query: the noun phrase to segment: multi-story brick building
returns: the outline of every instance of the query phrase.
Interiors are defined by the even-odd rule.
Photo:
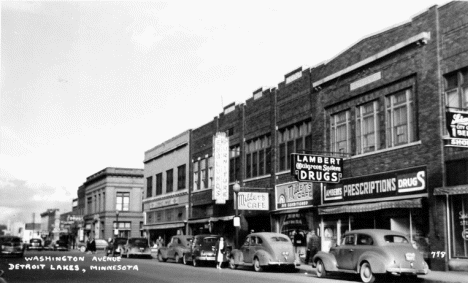
[[[167,241],[175,234],[187,234],[187,226],[189,203],[189,188],[190,146],[190,141],[191,131],[189,130],[145,152],[144,165],[144,174],[146,186],[143,202],[143,208],[145,215],[145,230],[149,231],[149,238],[153,243],[160,236]]]
[[[88,177],[83,185],[78,190],[78,208],[82,203],[84,224],[78,232],[78,242],[84,242],[90,237],[105,239],[111,238],[115,236],[126,237],[137,237],[144,236],[142,203],[143,193],[143,169],[123,168],[108,167]]]
[[[190,201],[189,229],[192,234],[204,230],[227,235],[228,241],[233,241],[234,196],[232,188],[236,181],[240,182],[241,191],[264,192],[269,194],[269,211],[241,210],[241,230],[274,230],[290,235],[313,229],[320,233],[323,251],[335,244],[346,230],[362,228],[386,228],[404,232],[423,253],[433,270],[468,269],[468,149],[468,132],[466,128],[468,117],[468,2],[454,1],[441,6],[433,6],[407,21],[362,39],[333,58],[312,68],[299,68],[285,75],[285,80],[275,88],[258,90],[245,103],[227,105],[221,114],[208,123],[192,131]],[[342,180],[338,183],[299,183],[291,173],[290,153],[302,153],[342,158]],[[216,204],[212,199],[213,161],[213,136],[219,132],[225,132],[229,138],[230,156],[229,197],[225,204]]]

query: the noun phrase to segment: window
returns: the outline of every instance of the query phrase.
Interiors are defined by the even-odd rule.
[[[88,197],[87,200],[87,212],[88,214],[92,214],[93,213],[92,206],[92,197]]]
[[[156,175],[156,195],[161,195],[162,193],[162,173],[160,173]]]
[[[412,90],[408,89],[407,90],[397,93],[386,98],[386,120],[387,132],[386,136],[387,142],[387,147],[393,147],[413,142],[415,137],[414,130],[413,96],[412,95]]]
[[[289,156],[293,153],[300,152],[304,150],[309,150],[312,148],[311,129],[311,121],[301,122],[291,126],[281,129],[278,134],[279,154],[278,158],[279,162],[279,171],[282,171],[290,169],[291,163]],[[268,162],[271,165],[271,156],[267,156]],[[269,164],[266,170],[270,171]]]
[[[147,195],[146,193],[147,198],[152,197],[152,177],[148,177],[147,180]]]
[[[200,189],[199,182],[199,165],[198,161],[194,161],[193,164],[193,188],[194,190],[198,190]]]
[[[271,141],[271,137],[268,135],[264,135],[266,136],[259,137],[246,142],[245,146],[247,154],[246,155],[246,178],[261,176],[268,174],[272,170],[265,170],[266,167],[271,167],[271,155],[268,154],[269,160],[266,159],[267,154],[270,152]]]
[[[180,166],[178,166],[178,182],[177,189],[180,190],[185,189],[186,187],[186,165],[184,164]]]
[[[447,107],[465,110],[468,108],[468,69],[464,69],[452,73],[445,76],[446,82],[446,103]]]
[[[362,234],[358,235],[357,240],[357,245],[373,245],[373,240],[370,236],[366,235],[360,235]]]
[[[237,180],[240,180],[240,147],[241,146],[238,145],[230,147],[230,151],[229,170],[229,182],[233,182]]]
[[[214,160],[213,156],[212,156],[208,158],[208,188],[211,189],[213,188],[214,170],[213,171],[214,164]]]
[[[173,190],[173,169],[171,169],[166,171],[166,193],[172,192]]]
[[[350,111],[348,110],[332,115],[331,114],[331,119],[330,123],[331,125],[331,151],[333,152],[350,153]]]
[[[206,159],[202,159],[200,162],[201,186],[202,189],[208,188],[208,183],[206,177],[207,179],[206,163]]]
[[[465,236],[466,232],[468,228],[468,195],[454,195],[450,196],[451,204],[451,228],[452,232],[450,233],[452,238],[452,255],[457,258],[468,258],[468,241],[466,241]]]
[[[114,229],[118,229],[118,233],[117,237],[123,237],[128,238],[130,237],[131,227],[131,222],[123,222],[119,221],[119,222],[114,221],[113,223],[113,227]]]
[[[345,245],[354,245],[354,241],[355,237],[354,235],[347,235],[343,240],[342,244]]]
[[[375,151],[379,148],[379,140],[378,105],[378,101],[373,101],[358,107],[356,113],[356,153],[358,154]]]
[[[117,192],[116,199],[116,210],[121,211],[129,211],[129,199],[130,193],[128,192]]]

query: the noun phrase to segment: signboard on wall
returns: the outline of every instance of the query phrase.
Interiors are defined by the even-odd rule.
[[[268,193],[248,192],[239,192],[238,195],[238,209],[243,210],[269,210],[269,200]]]
[[[354,178],[343,179],[340,184],[331,184],[324,186],[323,197],[323,203],[345,202],[349,201],[377,199],[386,197],[403,196],[415,194],[427,193],[426,178],[426,167],[416,167],[397,171]]]
[[[333,183],[339,183],[343,173],[343,159],[339,158],[307,154],[302,154],[294,153],[290,155],[291,161],[291,174],[296,177],[297,180],[301,182],[310,182]]]
[[[468,112],[462,111],[447,111],[446,114],[446,126],[448,131],[451,138],[462,139],[468,139]]]
[[[306,207],[312,205],[313,197],[313,183],[309,182],[295,182],[291,183],[287,183],[278,185],[275,188],[275,199],[276,209],[286,209]]]
[[[224,204],[228,198],[229,186],[229,139],[226,135],[226,133],[222,132],[215,135],[213,139],[213,146],[214,168],[214,177],[212,194],[212,198],[216,204]]]

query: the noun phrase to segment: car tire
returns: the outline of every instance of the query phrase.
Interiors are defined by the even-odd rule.
[[[230,257],[229,260],[229,265],[230,269],[237,269],[238,267],[237,263],[236,265],[235,263],[235,259],[232,257]]]
[[[370,264],[367,262],[363,262],[361,265],[359,274],[360,272],[361,281],[365,283],[371,283],[375,282],[376,278],[372,271]]]
[[[86,250],[87,249],[83,246],[81,246],[80,249],[81,252],[85,252]]]
[[[167,259],[164,259],[161,253],[159,251],[158,256],[158,261],[161,262],[166,262]]]
[[[127,250],[126,257],[129,258],[131,257],[131,255]]]
[[[176,253],[175,255],[175,259],[174,257],[176,263],[180,263],[181,261],[181,260],[180,256]]]
[[[199,267],[200,263],[196,258],[193,258],[192,261],[192,265],[195,267]]]
[[[186,265],[188,265],[187,255],[185,254],[184,253],[183,257],[182,261],[183,259],[183,264]]]
[[[260,262],[258,258],[254,258],[254,262],[253,267],[254,265],[254,270],[257,272],[261,272],[265,269],[260,265]]]
[[[324,265],[322,260],[320,259],[319,259],[316,264],[316,273],[317,277],[321,278],[325,278],[327,276],[327,272]]]

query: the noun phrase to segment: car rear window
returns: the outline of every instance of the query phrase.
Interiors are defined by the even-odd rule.
[[[409,242],[406,237],[398,235],[388,235],[384,236],[385,243],[409,243]]]
[[[204,243],[216,243],[217,239],[216,237],[205,237],[203,240]]]
[[[289,242],[288,238],[279,236],[274,236],[270,238],[272,242]]]

